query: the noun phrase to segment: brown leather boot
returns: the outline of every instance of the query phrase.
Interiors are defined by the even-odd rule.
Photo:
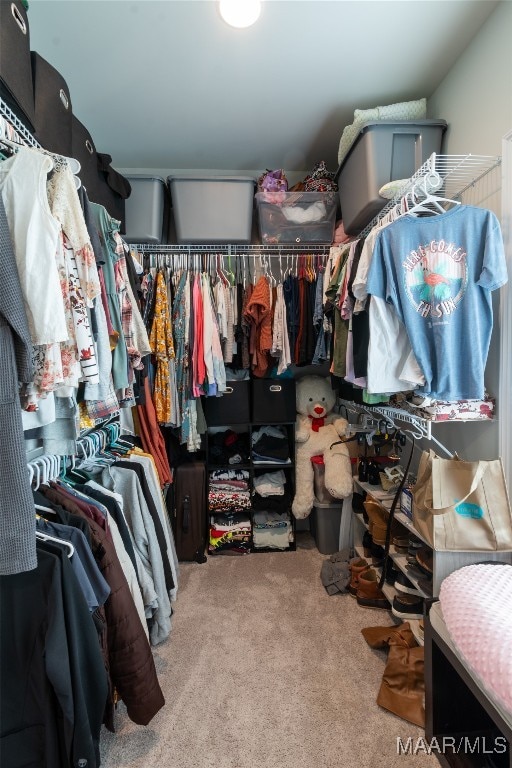
[[[369,527],[374,543],[385,546],[387,528],[389,513],[380,506],[377,502],[372,499],[368,499],[364,502],[364,506],[370,521]],[[403,530],[402,526],[393,519],[391,530],[391,537],[398,536]]]
[[[364,558],[354,557],[349,562],[349,566],[351,574],[351,581],[348,589],[350,594],[355,597],[358,589],[360,575],[369,569],[369,564]]]
[[[377,698],[377,704],[408,721],[424,728],[425,722],[424,695],[424,648],[420,646],[409,648],[397,645],[390,645],[387,663],[384,671],[380,689]]]
[[[386,539],[387,521],[388,517],[387,514],[378,503],[371,499],[367,499],[364,503],[364,506],[370,521],[369,526],[372,538],[375,544],[384,545]]]
[[[415,647],[417,644],[407,621],[399,625],[393,625],[386,627],[368,627],[361,630],[362,635],[371,648],[381,648],[388,647],[393,644],[402,645],[405,647]]]
[[[356,593],[357,603],[363,607],[369,607],[378,608],[390,610],[390,603],[378,585],[379,581],[379,577],[377,573],[374,569],[369,569],[359,574],[359,585]]]

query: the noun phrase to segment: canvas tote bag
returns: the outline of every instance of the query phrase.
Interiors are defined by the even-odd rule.
[[[431,451],[422,453],[419,466],[417,482],[413,489],[413,523],[423,538],[436,550],[459,551],[489,551],[512,550],[512,521],[510,505],[501,460],[466,462],[457,458],[443,459]]]

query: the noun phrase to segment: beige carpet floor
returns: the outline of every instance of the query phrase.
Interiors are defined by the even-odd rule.
[[[439,765],[435,757],[397,755],[397,740],[425,735],[422,730],[381,709],[375,702],[387,653],[369,649],[359,630],[364,627],[392,624],[389,612],[360,608],[351,596],[327,596],[319,577],[323,559],[308,534],[300,534],[297,552],[210,558],[205,565],[183,564],[170,640],[155,649],[155,662],[167,704],[146,728],[133,725],[121,704],[116,717],[117,734],[102,733],[102,765],[106,768],[362,768],[412,765],[416,768]]]

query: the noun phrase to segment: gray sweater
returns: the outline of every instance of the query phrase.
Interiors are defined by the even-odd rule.
[[[18,382],[30,382],[32,377],[32,346],[17,267],[3,202],[0,195],[0,254],[2,271],[0,293],[0,358],[2,362],[0,370],[0,432],[4,438],[0,441],[0,575],[14,574],[35,569],[37,565],[35,529],[35,509],[29,481],[18,389]]]

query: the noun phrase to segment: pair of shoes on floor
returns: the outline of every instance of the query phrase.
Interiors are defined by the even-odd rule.
[[[356,597],[358,604],[364,607],[371,607],[389,610],[390,605],[388,600],[382,591],[379,587],[379,577],[375,569],[371,567],[365,558],[353,558],[349,563],[351,574],[351,579],[349,587],[349,591],[352,596]]]

